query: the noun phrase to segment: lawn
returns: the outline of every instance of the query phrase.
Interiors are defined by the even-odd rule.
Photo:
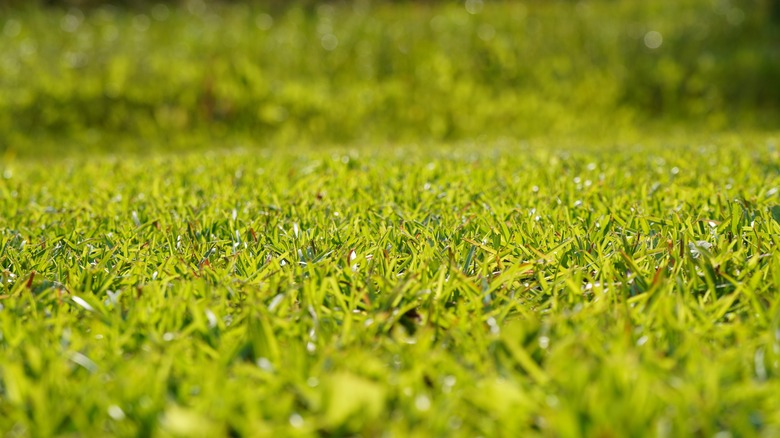
[[[13,9],[0,25],[5,70],[0,69],[0,152],[0,431],[5,436],[662,436],[780,436],[780,148],[773,83],[757,81],[776,67],[770,43],[739,43],[777,33],[749,12],[715,9],[710,18],[734,27],[709,29],[722,52],[681,80],[688,52],[672,44],[705,1],[661,2],[666,8],[620,3],[470,3],[453,5],[334,6],[264,11],[247,6],[158,6],[142,10]],[[559,55],[579,42],[579,34],[595,35],[589,57],[572,56],[568,68]],[[631,35],[642,48],[629,63],[609,33]],[[504,45],[525,32],[560,36],[550,45]],[[531,54],[542,60],[539,68],[498,69]],[[637,31],[631,19],[648,16],[660,20]],[[477,32],[468,47],[457,44],[465,27]],[[551,24],[576,10],[575,27]],[[206,48],[215,59],[210,70],[197,61]],[[355,61],[338,50],[354,50],[375,61]],[[753,79],[738,99],[734,78]],[[463,61],[487,52],[496,55],[481,64]],[[295,43],[313,37],[318,46],[310,52]],[[393,67],[385,73],[361,71],[361,65]],[[174,54],[180,68],[165,68],[161,60]],[[279,62],[255,62],[256,50]],[[321,16],[347,27],[327,28]],[[139,52],[150,62],[129,62]],[[511,27],[520,16],[529,27]],[[663,70],[670,76],[644,80]]]
[[[780,433],[780,302],[776,294],[780,279],[780,198],[776,138],[668,147],[635,145],[614,150],[570,150],[519,144],[481,148],[365,151],[332,149],[292,153],[232,151],[134,158],[73,159],[51,163],[16,162],[4,167],[0,198],[3,284],[0,294],[0,428],[12,436],[31,434],[205,435],[322,434],[469,435],[712,435],[725,430],[741,436]]]

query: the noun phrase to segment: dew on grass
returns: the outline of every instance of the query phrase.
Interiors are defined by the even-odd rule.
[[[500,328],[497,322],[494,317],[490,317],[489,319],[488,317],[487,323],[490,328],[490,332],[495,335],[499,334],[500,332]]]
[[[208,329],[212,329],[216,327],[218,323],[218,319],[212,310],[206,308],[205,313],[208,323]]]
[[[79,352],[74,352],[71,356],[71,361],[82,367],[91,373],[94,373],[98,371],[98,366],[90,358],[83,354]]]
[[[90,312],[94,312],[95,311],[93,307],[87,302],[79,296],[73,295],[71,298],[72,301],[81,307]]]
[[[117,421],[120,421],[125,419],[125,414],[123,410],[117,405],[110,405],[108,408],[107,412],[109,416],[113,419]]]
[[[166,342],[170,342],[174,340],[175,338],[175,334],[170,332],[166,332],[165,334],[164,332],[162,339]]]
[[[442,384],[443,382],[443,389],[446,388],[448,392],[452,387],[454,387],[457,382],[457,380],[455,376],[451,375],[448,375],[443,378]]]
[[[429,410],[431,406],[431,402],[429,398],[425,395],[423,394],[419,394],[415,399],[415,406],[419,411],[423,411],[424,412]]]
[[[302,416],[297,413],[293,413],[289,418],[290,425],[295,428],[299,428],[303,427],[304,423],[304,418],[303,420]]]
[[[3,273],[3,274],[6,278],[6,283],[10,284],[13,283],[15,278],[16,278],[16,274],[7,270],[6,269]]]
[[[690,253],[693,258],[698,258],[701,254],[700,250],[704,250],[709,251],[713,245],[706,241],[701,240],[694,242],[689,242],[689,249]]]
[[[279,293],[272,299],[268,306],[268,310],[271,312],[275,312],[276,310],[283,300],[285,295],[283,293]]]
[[[539,346],[542,349],[546,349],[549,347],[550,343],[550,338],[546,336],[540,336],[538,340]]]
[[[309,387],[314,388],[318,387],[320,383],[318,378],[311,376],[313,377],[309,377],[306,382]]]
[[[107,289],[106,293],[108,297],[106,299],[104,303],[107,306],[117,305],[118,303],[118,299],[121,294],[121,291],[115,292]]]
[[[274,370],[273,364],[268,359],[264,357],[261,357],[257,359],[256,363],[259,368],[267,372],[272,373]]]

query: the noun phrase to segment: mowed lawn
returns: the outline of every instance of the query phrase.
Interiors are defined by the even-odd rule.
[[[690,139],[667,145],[661,141],[596,148],[566,148],[549,142],[421,147],[412,146],[216,152],[5,160],[0,173],[0,430],[7,436],[237,436],[777,436],[780,432],[780,172],[780,144],[775,136]]]

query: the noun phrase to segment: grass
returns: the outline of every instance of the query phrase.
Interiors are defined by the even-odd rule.
[[[98,151],[210,148],[214,144],[277,146],[294,144],[323,145],[480,141],[492,142],[506,138],[568,137],[596,143],[677,128],[704,133],[776,128],[780,119],[780,27],[769,11],[770,2],[687,0],[653,2],[601,1],[475,2],[470,14],[463,2],[387,4],[383,2],[330,3],[310,8],[295,5],[277,10],[239,4],[191,1],[179,7],[160,5],[127,11],[112,6],[91,9],[11,8],[0,19],[0,150],[22,155],[59,154],[69,150]],[[650,49],[644,37],[658,34],[662,45]]]
[[[260,150],[3,162],[0,174],[0,429],[8,436],[38,435],[201,436],[247,435],[548,436],[712,436],[726,431],[734,436],[773,436],[780,433],[780,251],[780,207],[777,136],[754,136],[601,148],[569,148],[548,144],[468,145],[424,148]]]
[[[0,434],[4,436],[695,436],[780,436],[780,179],[778,10],[771,2],[690,0],[647,2],[593,0],[582,2],[371,2],[275,5],[189,1],[135,7],[55,8],[18,1],[0,7]]]

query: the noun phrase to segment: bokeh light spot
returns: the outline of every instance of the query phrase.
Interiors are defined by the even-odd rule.
[[[139,14],[133,17],[132,26],[136,31],[140,32],[144,32],[149,29],[150,25],[150,19],[145,14]]]
[[[648,48],[653,49],[658,49],[663,43],[663,37],[661,33],[657,31],[650,31],[645,34],[644,39],[644,43]]]
[[[733,26],[738,26],[744,22],[745,18],[745,13],[740,9],[735,7],[728,11],[726,18],[729,24]]]
[[[274,20],[270,15],[265,13],[257,14],[255,21],[255,26],[261,30],[269,30],[273,25]]]
[[[11,38],[18,36],[21,33],[22,27],[20,22],[13,19],[9,19],[5,24],[3,31],[4,35]]]
[[[466,0],[465,3],[465,7],[468,13],[471,14],[476,14],[482,11],[482,10],[484,6],[483,0]]]
[[[322,46],[325,50],[330,51],[335,50],[337,47],[339,42],[337,37],[334,35],[329,33],[322,36],[320,40]]]
[[[170,10],[167,5],[163,4],[157,4],[151,8],[151,14],[154,19],[158,21],[163,21],[167,20],[170,15]]]
[[[496,33],[495,28],[488,24],[482,24],[478,29],[478,37],[484,41],[489,41],[493,39]]]
[[[63,16],[60,22],[60,26],[63,31],[70,33],[75,32],[80,26],[84,18],[83,13],[79,9],[73,8],[67,14]]]

